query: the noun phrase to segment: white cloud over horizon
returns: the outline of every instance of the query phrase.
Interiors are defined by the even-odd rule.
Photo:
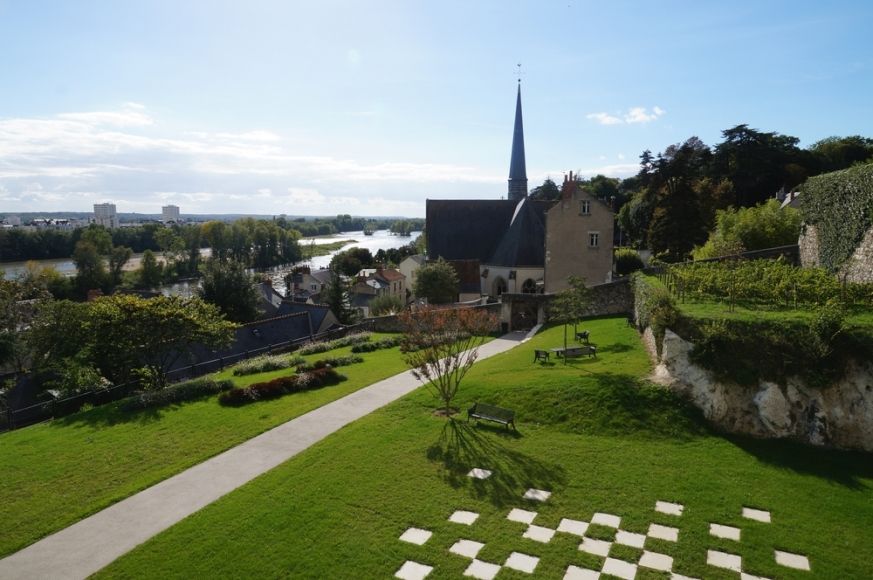
[[[666,111],[658,106],[653,106],[650,112],[646,107],[633,107],[622,113],[611,114],[604,112],[600,112],[590,113],[586,115],[587,119],[596,121],[599,125],[619,125],[642,124],[652,122],[664,115]]]

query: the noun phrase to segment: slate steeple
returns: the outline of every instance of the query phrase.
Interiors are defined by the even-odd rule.
[[[522,112],[520,89],[520,78],[519,80],[513,136],[510,168],[508,184],[508,199],[513,200],[519,200],[526,197],[528,189],[527,184]]]

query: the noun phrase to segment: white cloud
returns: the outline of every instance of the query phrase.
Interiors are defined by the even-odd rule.
[[[347,51],[347,60],[350,65],[357,66],[361,62],[362,58],[360,51],[354,48],[352,48]]]
[[[617,156],[617,157],[619,160],[623,160],[625,159],[625,155],[623,153],[619,153]]]
[[[655,120],[664,115],[666,111],[655,105],[651,111],[644,107],[631,107],[626,113],[618,112],[615,116],[604,112],[592,113],[587,114],[585,118],[593,120],[602,125],[635,124],[648,123]]]

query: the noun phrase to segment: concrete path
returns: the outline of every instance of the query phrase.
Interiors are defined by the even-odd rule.
[[[342,427],[415,390],[422,384],[408,371],[371,385],[283,424],[200,464],[180,473],[41,540],[0,561],[0,579],[84,579],[150,538],[251,480],[284,462]],[[478,361],[508,350],[536,333],[537,327],[527,335],[519,332],[507,334],[480,347]]]

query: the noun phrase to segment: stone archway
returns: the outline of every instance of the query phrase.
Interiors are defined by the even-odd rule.
[[[537,288],[536,283],[533,279],[529,278],[524,281],[521,288],[521,292],[525,294],[533,294],[537,293]]]

